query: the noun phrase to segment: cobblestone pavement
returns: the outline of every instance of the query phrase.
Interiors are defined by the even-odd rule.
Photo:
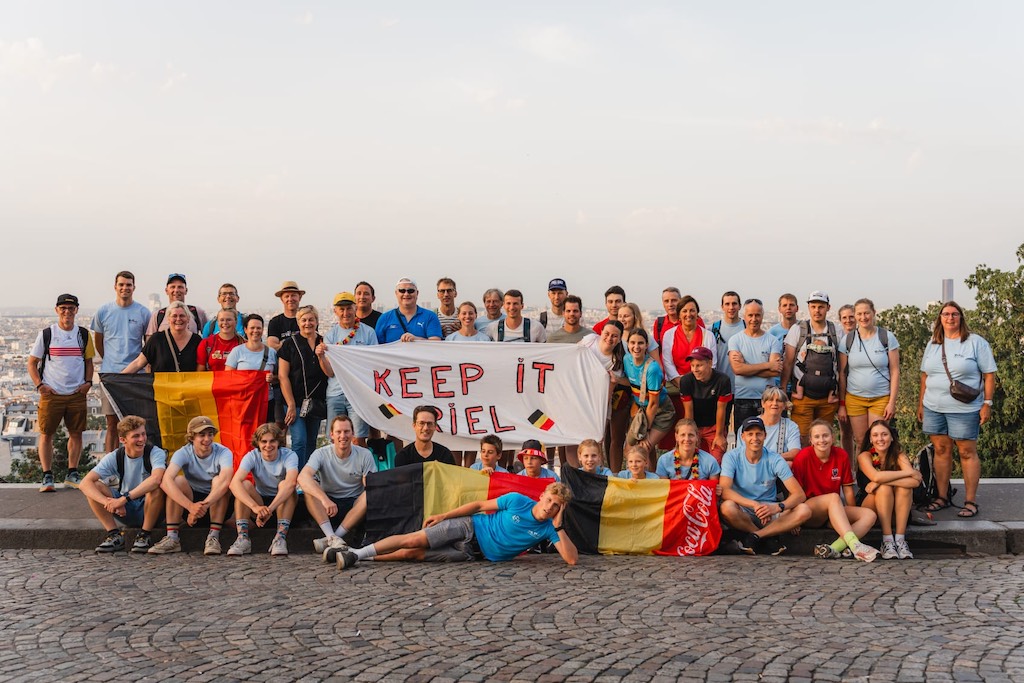
[[[845,680],[858,681],[1024,680],[1024,558],[948,559],[896,562],[823,561],[805,557],[676,559],[672,558],[583,557],[578,567],[565,567],[556,556],[534,556],[509,563],[450,566],[367,562],[343,573],[311,556],[227,558],[187,554],[159,557],[97,556],[85,551],[0,551],[0,680],[207,680],[493,681]]]

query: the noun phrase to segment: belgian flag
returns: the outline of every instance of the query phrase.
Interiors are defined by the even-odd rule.
[[[233,452],[235,467],[251,447],[251,438],[255,430],[266,418],[268,391],[265,371],[237,371],[127,374],[101,373],[102,387],[107,393],[119,416],[136,415],[146,420],[148,441],[171,453],[185,444],[188,421],[197,416],[204,415],[210,418],[219,430],[217,440]]]
[[[579,551],[585,553],[620,554],[704,555],[714,552],[721,538],[721,530],[717,510],[714,481],[693,481],[660,479],[636,481],[596,475],[569,468],[562,468],[562,479],[573,490],[573,500],[564,518],[564,527]]]

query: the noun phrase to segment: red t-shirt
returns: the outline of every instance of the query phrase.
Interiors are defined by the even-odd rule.
[[[822,463],[815,453],[813,447],[808,446],[799,451],[794,460],[791,468],[795,477],[802,487],[809,498],[815,496],[833,493],[841,494],[842,485],[852,485],[854,481],[850,467],[850,456],[844,449],[833,446],[828,460]]]
[[[231,350],[243,343],[243,339],[237,336],[226,342],[219,334],[215,334],[202,340],[197,350],[197,364],[200,371],[205,370],[208,364],[210,370],[221,371],[225,369],[227,358]]]

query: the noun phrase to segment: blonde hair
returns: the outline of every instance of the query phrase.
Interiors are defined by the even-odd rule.
[[[594,439],[585,439],[578,445],[578,450],[582,450],[584,448],[592,448],[596,449],[599,455],[603,461],[604,455],[604,450],[602,444]]]
[[[560,482],[553,482],[545,488],[544,493],[548,493],[553,496],[560,499],[563,505],[568,505],[571,501],[573,496],[571,490],[568,485]]]

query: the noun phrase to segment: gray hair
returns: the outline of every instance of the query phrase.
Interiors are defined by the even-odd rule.
[[[764,390],[762,394],[761,401],[763,403],[772,398],[780,399],[784,403],[788,403],[788,396],[781,388],[773,385],[768,385]]]

